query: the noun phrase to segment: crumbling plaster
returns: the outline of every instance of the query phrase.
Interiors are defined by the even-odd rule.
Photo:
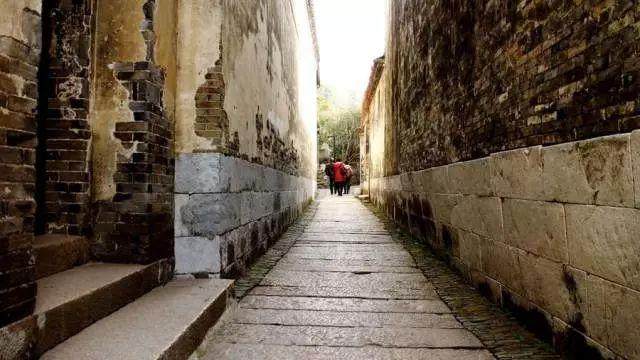
[[[123,147],[114,136],[116,122],[133,121],[133,114],[129,107],[129,93],[116,78],[113,68],[116,63],[144,61],[146,57],[147,46],[141,33],[141,24],[146,20],[142,9],[147,0],[98,0],[96,10],[96,24],[93,85],[91,106],[92,156],[93,175],[92,192],[94,200],[110,200],[116,193],[114,178],[118,154],[125,156],[131,151]],[[154,57],[155,63],[164,70],[166,78],[164,96],[165,113],[171,120],[174,112],[176,87],[175,24],[176,3],[171,0],[157,0],[155,4],[154,21],[163,25],[154,27],[156,39]]]
[[[0,13],[7,16],[3,16],[3,21],[0,21],[0,36],[8,36],[28,44],[40,44],[39,32],[33,32],[34,23],[32,23],[30,18],[22,16],[22,13],[26,11],[32,11],[40,15],[42,6],[42,0],[8,0],[0,2]]]
[[[269,165],[269,154],[259,147],[259,132],[256,128],[256,119],[260,118],[276,131],[285,148],[295,149],[297,154],[315,154],[315,76],[300,76],[300,72],[315,74],[317,64],[313,55],[313,48],[305,3],[301,1],[265,1],[248,2],[226,1],[198,1],[181,3],[179,13],[179,64],[178,101],[176,109],[176,149],[178,153],[203,152],[224,152],[224,143],[221,149],[209,139],[196,135],[195,130],[196,110],[194,104],[196,91],[205,80],[205,75],[221,59],[225,86],[224,109],[229,120],[227,142],[233,141],[236,132],[238,137],[238,156]],[[297,168],[308,177],[314,177],[315,160],[311,155],[298,160]]]

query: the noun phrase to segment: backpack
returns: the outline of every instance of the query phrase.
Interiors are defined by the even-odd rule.
[[[353,175],[353,169],[349,166],[347,169],[345,166],[346,171],[346,175],[345,175],[349,180]]]
[[[343,166],[340,168],[341,174],[341,175],[345,177],[346,178],[348,178],[350,175],[350,171],[345,167],[347,166]]]

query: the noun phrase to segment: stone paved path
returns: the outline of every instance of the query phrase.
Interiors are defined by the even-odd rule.
[[[216,331],[208,347],[206,359],[442,359],[473,360],[494,359],[492,355],[475,336],[460,323],[416,265],[412,257],[399,243],[395,242],[374,214],[353,197],[331,197],[320,200],[312,217],[281,258],[256,287],[252,288],[240,302],[233,318]]]

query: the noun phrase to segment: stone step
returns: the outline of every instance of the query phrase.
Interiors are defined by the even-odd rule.
[[[43,355],[41,359],[53,360],[82,359],[87,360],[96,359],[117,359],[121,360],[134,359],[187,359],[203,340],[207,332],[216,322],[225,310],[232,292],[233,281],[218,279],[180,279],[169,282],[166,286],[157,288],[109,316],[99,321]]]
[[[34,249],[36,273],[36,278],[40,279],[69,269],[89,262],[89,245],[87,239],[81,236],[74,236],[58,234],[47,234],[34,237]]]
[[[97,263],[89,263],[37,280],[37,294],[34,315],[38,327],[35,348],[36,355],[40,355],[71,337],[92,324],[138,298],[169,279],[171,275],[171,263],[167,260],[161,260],[148,265]]]

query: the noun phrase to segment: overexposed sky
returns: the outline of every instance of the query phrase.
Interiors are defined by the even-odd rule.
[[[320,51],[320,69],[321,83],[326,86],[337,89],[339,93],[348,92],[355,92],[357,101],[361,100],[367,85],[372,64],[374,59],[384,54],[386,30],[386,0],[315,0],[314,4],[317,26],[317,33]]]

